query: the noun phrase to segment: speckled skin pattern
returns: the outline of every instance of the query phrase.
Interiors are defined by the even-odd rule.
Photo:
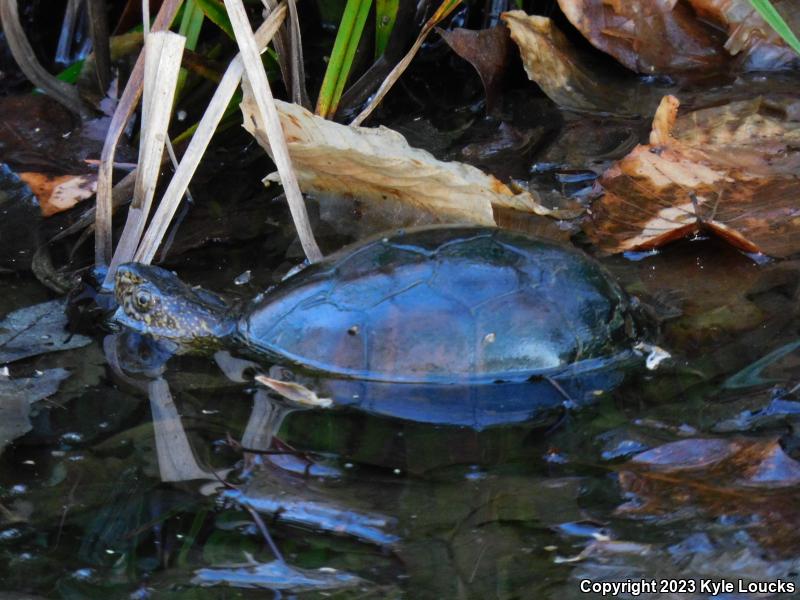
[[[334,375],[381,381],[410,382],[491,381],[552,372],[587,359],[606,359],[629,348],[633,328],[627,297],[598,264],[579,251],[519,233],[490,228],[437,226],[370,240],[347,248],[289,278],[245,307],[234,327],[228,310],[201,300],[198,292],[180,282],[173,274],[157,268],[127,264],[117,276],[117,296],[123,311],[145,331],[197,347],[217,336],[258,355]],[[158,299],[157,305],[140,315],[135,294],[141,290]]]
[[[178,351],[187,352],[195,351],[202,352],[217,349],[226,345],[235,325],[235,319],[226,303],[216,295],[199,288],[193,288],[179,280],[175,274],[159,267],[133,263],[120,265],[115,276],[115,295],[120,308],[115,315],[114,320],[137,332],[172,342]]]

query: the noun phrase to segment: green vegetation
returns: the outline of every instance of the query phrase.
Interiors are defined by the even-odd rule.
[[[332,116],[336,111],[346,83],[351,71],[356,51],[372,4],[372,0],[348,0],[345,7],[320,91],[316,108],[317,114],[326,117]]]
[[[783,39],[794,51],[800,54],[800,41],[771,2],[768,0],[750,0],[751,4],[758,12],[762,17]]]

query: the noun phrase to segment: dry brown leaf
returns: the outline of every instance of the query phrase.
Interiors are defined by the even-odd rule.
[[[686,4],[672,0],[640,0],[636,1],[606,0],[558,0],[561,9],[572,24],[596,47],[611,55],[631,70],[641,73],[681,73],[698,72],[704,74],[726,68],[728,56],[723,47],[723,39],[710,27],[702,23]]]
[[[88,164],[99,154],[109,119],[104,117],[79,122],[74,120],[67,110],[47,96],[29,96],[6,96],[0,99],[0,161],[8,164],[31,189],[39,201],[43,216],[47,217],[70,208],[79,202],[94,195],[97,178],[93,168]],[[130,155],[126,146],[122,155],[126,160]]]
[[[592,220],[584,227],[592,241],[602,250],[610,253],[652,248],[702,230],[718,235],[745,251],[784,257],[800,251],[800,181],[794,174],[800,166],[798,104],[796,100],[768,101],[762,98],[709,108],[675,118],[678,100],[668,96],[662,102],[655,116],[651,144],[639,146],[605,172],[599,182],[606,194],[592,206]]]
[[[516,194],[504,183],[472,166],[461,163],[439,161],[427,151],[411,147],[402,135],[385,127],[371,128],[344,126],[316,116],[298,105],[276,101],[294,169],[301,188],[305,193],[328,194],[358,198],[374,202],[389,200],[399,201],[423,212],[435,215],[440,222],[469,223],[495,225],[491,206],[501,206],[548,216],[552,211],[540,205],[533,195],[525,192]],[[246,93],[242,105],[245,127],[268,152],[269,145],[250,96]],[[267,178],[275,182],[276,177],[272,175]]]
[[[472,65],[480,76],[485,92],[488,112],[490,112],[496,107],[499,90],[499,85],[504,75],[508,61],[510,46],[509,34],[507,28],[499,25],[491,28],[477,31],[460,28],[449,30],[437,30],[453,51]]]
[[[23,172],[18,175],[31,189],[39,201],[43,217],[47,217],[66,210],[72,207],[79,202],[92,197],[95,193],[97,185],[97,178],[96,174],[72,175],[63,175],[53,176],[36,172]]]
[[[578,111],[628,113],[629,97],[621,87],[599,78],[596,69],[591,69],[563,34],[549,18],[527,14],[520,10],[504,12],[501,17],[508,27],[513,41],[518,45],[525,70],[529,78],[538,84],[545,94],[559,106],[568,109]]]
[[[787,69],[800,65],[800,58],[762,18],[752,6],[749,0],[688,0],[700,18],[710,21],[727,31],[728,37],[724,48],[732,55],[737,57],[738,65],[742,70],[755,71],[763,71]],[[800,4],[795,0],[771,0],[793,31],[800,31]]]

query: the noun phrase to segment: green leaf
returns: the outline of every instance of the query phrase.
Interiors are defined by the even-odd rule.
[[[205,16],[203,12],[197,4],[196,0],[186,0],[182,7],[184,9],[180,23],[179,30],[179,34],[186,37],[185,47],[189,50],[195,51]],[[180,68],[176,89],[176,98],[179,98],[189,72],[185,68]]]
[[[204,12],[198,5],[197,0],[186,0],[185,7],[179,28],[179,33],[186,37],[185,47],[190,50],[194,51],[197,47],[197,43],[202,25],[205,18]]]
[[[223,4],[217,0],[194,0],[199,8],[202,10],[206,17],[210,20],[226,33],[231,39],[235,40],[234,32],[225,8]]]
[[[375,50],[375,58],[377,59],[384,53],[394,27],[399,6],[399,0],[376,0],[376,27]]]
[[[82,70],[84,64],[84,60],[78,60],[56,75],[57,79],[72,84],[76,83]]]
[[[320,91],[316,108],[317,114],[326,118],[335,113],[345,85],[350,74],[354,58],[371,5],[372,0],[348,0],[346,4]]]
[[[783,39],[796,53],[800,54],[800,41],[788,25],[769,0],[750,0],[750,3],[761,16]]]

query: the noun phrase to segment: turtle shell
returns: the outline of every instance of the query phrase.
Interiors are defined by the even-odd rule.
[[[630,330],[629,305],[626,296],[597,263],[582,252],[516,232],[490,228],[439,226],[378,238],[347,248],[289,278],[250,304],[237,325],[238,337],[251,351],[316,371],[362,379],[396,382],[444,382],[505,380],[554,371],[594,358],[608,358],[628,347]]]

